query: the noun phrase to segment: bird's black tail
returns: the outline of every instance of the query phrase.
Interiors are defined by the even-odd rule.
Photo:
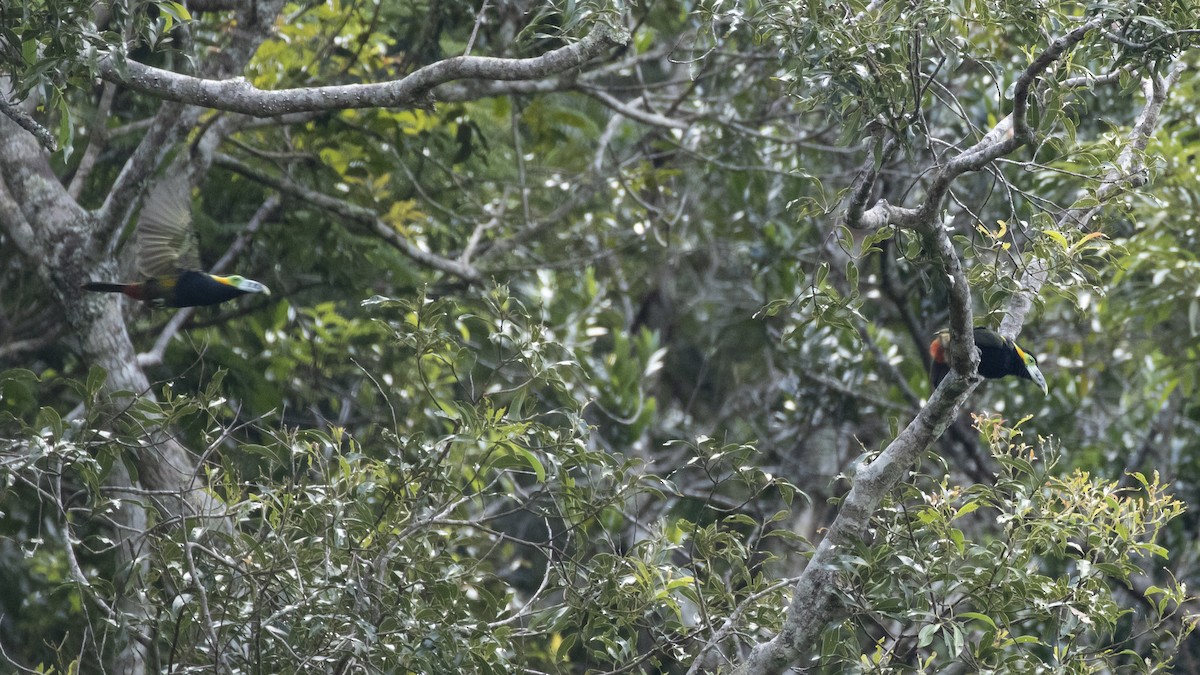
[[[81,290],[101,292],[123,293],[127,284],[108,283],[102,282],[89,282],[81,285]]]

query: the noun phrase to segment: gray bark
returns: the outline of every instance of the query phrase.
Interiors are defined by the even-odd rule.
[[[402,78],[391,82],[311,87],[271,91],[259,90],[243,78],[209,79],[188,76],[130,61],[119,65],[115,60],[122,56],[106,55],[99,60],[100,72],[105,79],[162,99],[259,117],[268,117],[294,113],[382,107],[416,107],[429,105],[435,100],[430,93],[436,86],[460,80],[507,81],[531,81],[573,70],[627,40],[628,35],[600,23],[582,40],[537,57],[520,59],[468,56],[453,57],[425,66]]]

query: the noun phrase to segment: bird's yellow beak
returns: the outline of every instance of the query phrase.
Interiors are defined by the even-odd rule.
[[[1021,357],[1031,380],[1043,390],[1043,394],[1048,396],[1048,384],[1044,376],[1041,372],[1034,357],[1017,347],[1017,352]]]
[[[260,293],[266,295],[270,295],[270,289],[265,285],[259,282],[236,275],[224,277],[213,277],[220,282],[238,289],[246,293]]]

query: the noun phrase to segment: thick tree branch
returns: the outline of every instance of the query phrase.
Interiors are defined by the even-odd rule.
[[[133,154],[125,163],[103,204],[94,214],[97,221],[97,236],[102,237],[114,232],[118,226],[126,220],[133,203],[147,179],[166,154],[180,130],[194,126],[203,110],[168,102],[160,107],[152,123]],[[242,71],[253,54],[270,33],[275,19],[282,7],[284,0],[266,0],[241,5],[234,23],[233,38],[223,51],[216,54],[204,64],[204,72],[213,77],[224,78]],[[113,235],[105,252],[110,257],[115,254],[118,237]],[[204,81],[211,81],[173,73],[152,69],[175,77]],[[110,63],[110,58],[104,58],[103,62]]]
[[[436,86],[456,80],[536,80],[577,68],[607,51],[611,47],[626,43],[628,36],[604,24],[599,24],[580,41],[536,57],[521,59],[468,56],[453,57],[423,67],[407,76],[393,82],[301,88],[272,91],[259,90],[243,78],[212,80],[188,76],[130,61],[118,65],[113,54],[103,56],[98,65],[102,78],[165,100],[262,117],[309,111],[334,111],[348,109],[424,105],[428,94]]]
[[[619,81],[628,70],[636,68],[640,63],[659,60],[669,57],[670,50],[653,50],[618,60],[599,63],[585,73],[569,72],[537,80],[510,81],[464,80],[441,84],[434,88],[432,94],[435,100],[441,102],[463,102],[492,97],[539,94],[575,90],[601,88],[605,82]]]
[[[151,125],[133,153],[123,166],[107,195],[104,202],[93,214],[97,224],[95,235],[98,239],[112,233],[109,244],[105,248],[105,256],[110,257],[115,256],[118,240],[116,230],[127,218],[134,202],[152,171],[161,161],[163,156],[172,145],[176,135],[182,127],[181,115],[185,107],[177,104],[165,104],[160,108]]]

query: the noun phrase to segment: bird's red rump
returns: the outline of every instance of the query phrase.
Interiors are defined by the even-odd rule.
[[[943,343],[940,336],[933,339],[929,346],[929,353],[931,357],[935,362],[944,363],[946,362],[946,358]]]
[[[143,302],[146,298],[146,285],[142,283],[131,283],[129,284],[125,284],[122,292],[129,297]]]

